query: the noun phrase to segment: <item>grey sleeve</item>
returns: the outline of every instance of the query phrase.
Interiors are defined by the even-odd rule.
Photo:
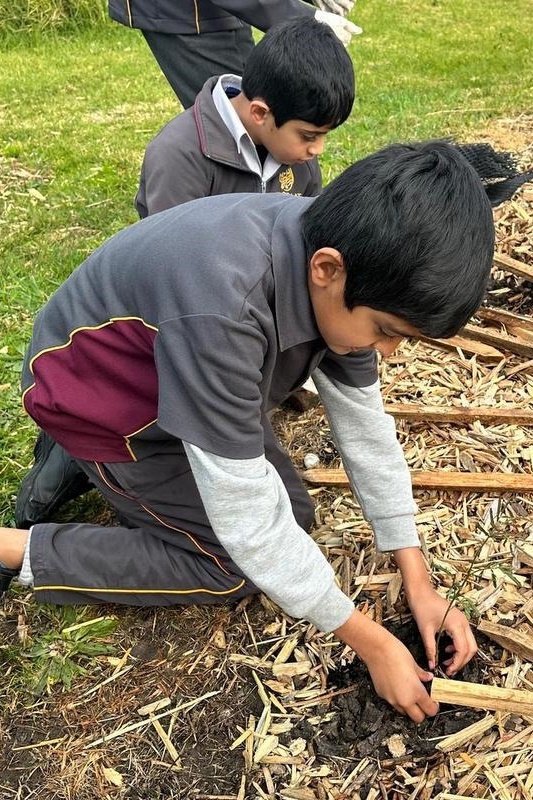
[[[272,26],[290,19],[300,17],[313,17],[316,12],[316,7],[308,3],[297,0],[211,0],[212,4],[219,7],[238,18],[263,31],[267,30]]]
[[[360,387],[348,386],[332,378],[328,378],[320,369],[316,369],[312,376],[327,413],[332,433],[354,492],[359,500],[365,517],[371,524],[375,534],[376,546],[379,551],[401,549],[420,545],[414,518],[416,505],[413,499],[410,475],[401,447],[397,439],[393,418],[384,413],[379,382]]]
[[[310,536],[298,525],[293,515],[287,491],[277,471],[263,456],[250,459],[230,459],[209,453],[184,441],[184,446],[204,505],[215,534],[232,559],[254,584],[283,608],[285,612],[297,618],[305,618],[322,631],[331,631],[343,624],[353,612],[355,606],[336,584],[333,569]]]
[[[166,125],[163,129],[147,146],[142,165],[139,186],[135,200],[136,208],[141,218],[148,216],[194,199],[211,195],[212,167],[208,159],[203,156],[197,143],[197,132],[191,128],[192,117],[185,111]],[[195,145],[190,147],[186,145],[193,136]]]

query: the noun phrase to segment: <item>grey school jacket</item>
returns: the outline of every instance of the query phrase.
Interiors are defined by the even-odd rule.
[[[212,91],[218,79],[214,76],[206,82],[197,97],[194,106],[173,118],[147,146],[142,166],[139,187],[135,202],[139,214],[142,218],[194,199],[218,194],[279,192],[305,196],[317,196],[321,190],[321,174],[317,159],[300,164],[282,165],[263,187],[261,177],[249,170],[232,136],[220,116],[213,102]]]
[[[126,26],[146,30],[172,34],[198,34],[217,31],[234,30],[243,26],[243,22],[265,31],[274,25],[289,19],[303,16],[312,18],[317,10],[314,6],[300,0],[240,0],[109,0],[109,14],[112,19]]]

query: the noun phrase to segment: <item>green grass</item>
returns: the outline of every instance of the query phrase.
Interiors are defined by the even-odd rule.
[[[35,311],[90,251],[120,228],[136,220],[133,202],[144,145],[177,110],[177,102],[138,31],[101,23],[74,34],[47,33],[9,40],[0,56],[0,256],[2,265],[0,362],[1,432],[2,444],[0,510],[4,523],[11,523],[16,486],[30,461],[34,427],[21,412],[18,385],[21,358]],[[365,32],[350,47],[358,73],[358,98],[350,121],[330,135],[322,161],[325,183],[354,160],[388,142],[448,135],[463,136],[482,127],[489,119],[529,112],[533,106],[533,70],[530,52],[533,30],[530,0],[513,0],[505,5],[492,0],[360,0],[354,18]]]
[[[112,653],[111,635],[119,623],[115,617],[105,616],[96,616],[89,608],[46,606],[39,609],[39,619],[45,630],[34,631],[33,637],[26,640],[22,634],[20,648],[9,647],[3,648],[5,659],[13,665],[14,679],[13,689],[38,695],[50,692],[56,684],[68,690],[76,679],[86,674],[88,665],[95,659]],[[91,615],[89,619],[81,621],[82,617]],[[36,617],[32,621],[35,625]]]
[[[47,33],[68,30],[73,31],[80,30],[88,26],[101,25],[105,24],[107,15],[107,5],[106,0],[0,0],[0,41],[7,46],[16,46],[33,41],[43,32]]]

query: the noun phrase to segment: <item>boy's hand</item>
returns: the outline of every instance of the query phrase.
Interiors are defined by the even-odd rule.
[[[436,645],[436,637],[441,627],[451,638],[454,643],[446,648],[451,657],[444,661],[446,675],[452,677],[477,653],[477,646],[470,626],[464,614],[455,607],[449,608],[450,603],[436,592],[432,585],[421,551],[417,548],[406,548],[394,551],[394,556],[402,575],[407,600],[421,635],[427,655],[428,665],[431,670],[435,669],[437,660]]]
[[[362,33],[362,29],[357,26],[353,23],[342,16],[318,9],[315,13],[315,20],[329,25],[340,40],[346,46],[349,44],[353,35]]]
[[[436,639],[439,630],[445,631],[454,642],[445,649],[450,656],[444,663],[446,675],[452,677],[465,666],[468,661],[477,653],[477,645],[468,621],[463,613],[456,607],[450,607],[449,601],[442,597],[431,587],[425,587],[408,597],[408,603],[421,635],[427,655],[429,669],[434,670],[437,664]]]
[[[434,716],[438,711],[438,704],[432,700],[422,682],[431,680],[433,676],[431,672],[425,671],[418,666],[408,649],[397,639],[389,633],[390,640],[378,647],[366,660],[366,664],[369,670],[375,688],[378,695],[389,702],[399,713],[408,715],[415,723],[422,723],[427,716]]]
[[[314,5],[322,11],[328,11],[346,17],[355,5],[355,0],[314,0]]]
[[[420,723],[428,716],[434,716],[438,710],[438,704],[431,699],[422,682],[431,680],[433,674],[423,670],[418,666],[405,646],[391,634],[379,625],[366,617],[358,611],[354,611],[351,617],[340,627],[334,633],[358,654],[368,667],[377,694],[391,704],[398,712],[408,715],[413,721]]]

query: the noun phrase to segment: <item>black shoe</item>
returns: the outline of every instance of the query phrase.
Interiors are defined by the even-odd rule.
[[[14,570],[9,568],[5,566],[0,562],[0,598],[2,598],[3,594],[8,590],[11,580],[19,574],[19,570]]]
[[[15,523],[18,528],[28,528],[35,523],[48,521],[63,504],[87,492],[91,487],[89,479],[67,452],[48,435],[44,431],[40,431],[34,450],[35,463],[23,480],[17,498],[15,512]]]

